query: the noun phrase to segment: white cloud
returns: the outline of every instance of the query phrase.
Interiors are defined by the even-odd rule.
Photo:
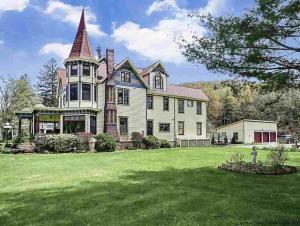
[[[4,41],[2,40],[0,40],[0,45],[4,44]]]
[[[186,9],[178,7],[175,0],[165,0],[163,1],[155,1],[148,9],[147,14],[151,14],[158,11],[168,10],[174,13],[174,18],[164,18],[156,25],[152,27],[142,27],[138,24],[130,21],[128,21],[118,27],[113,26],[113,32],[112,36],[115,41],[123,43],[126,47],[126,48],[152,60],[160,59],[165,62],[169,62],[178,64],[186,61],[180,52],[175,41],[174,42],[175,37],[182,37],[187,40],[191,40],[193,34],[203,35],[206,29],[199,25],[196,18],[189,18],[188,14],[192,12]],[[203,7],[196,10],[202,14],[210,13],[215,14],[221,12],[223,7],[225,4],[225,0],[208,0],[208,3]]]
[[[50,0],[46,9],[44,12],[49,15],[50,15],[54,18],[70,24],[76,27],[78,26],[82,10],[82,6],[74,6],[55,0]],[[92,36],[97,37],[107,35],[101,30],[100,26],[95,23],[96,21],[96,16],[95,14],[91,12],[89,8],[85,8],[85,19],[88,33]]]
[[[24,10],[29,4],[29,0],[0,0],[0,12],[9,11],[18,11],[20,12]]]
[[[154,1],[150,7],[148,8],[147,13],[149,15],[153,13],[154,12],[158,12],[171,9],[174,10],[179,10],[179,8],[176,3],[176,0],[164,0],[162,1]]]
[[[39,54],[53,54],[59,57],[63,60],[67,58],[68,58],[69,55],[72,47],[72,44],[53,43],[47,43],[49,44],[46,44],[40,49]]]

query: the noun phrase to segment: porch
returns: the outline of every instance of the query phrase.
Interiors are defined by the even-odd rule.
[[[24,109],[16,114],[19,120],[18,123],[18,134],[22,134],[25,132],[22,126],[24,121],[25,120],[29,121],[29,133],[34,134],[39,134],[41,133],[46,134],[50,133],[55,134],[74,134],[82,132],[89,133],[97,134],[97,114],[100,110],[88,108],[62,108],[46,107],[39,105],[40,106],[32,109]]]

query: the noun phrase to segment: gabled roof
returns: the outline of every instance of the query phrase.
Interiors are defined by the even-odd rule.
[[[78,58],[88,59],[91,60],[95,60],[93,53],[90,46],[88,35],[86,29],[85,18],[84,14],[84,10],[83,8],[80,21],[77,32],[71,51],[69,55],[69,59]]]
[[[159,66],[161,67],[164,73],[168,76],[168,74],[163,65],[161,62],[162,61],[158,61],[148,66],[142,70],[140,74],[143,76],[151,72],[156,68]]]
[[[156,90],[151,91],[151,93],[155,95],[170,96],[182,98],[187,98],[205,101],[209,101],[209,99],[204,92],[200,89],[191,88],[178,85],[168,84],[167,87],[167,91],[160,91]]]
[[[115,70],[118,70],[119,69],[127,63],[128,63],[128,64],[134,73],[141,82],[145,87],[145,88],[149,89],[150,88],[146,82],[141,76],[139,72],[139,70],[133,63],[129,58],[125,58],[124,60],[119,63],[119,64],[115,66]]]

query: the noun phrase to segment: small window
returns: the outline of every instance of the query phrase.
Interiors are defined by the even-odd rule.
[[[90,66],[88,65],[83,65],[83,76],[90,76]]]
[[[188,100],[187,103],[187,107],[193,107],[193,101],[192,100]]]
[[[169,98],[167,97],[163,97],[163,110],[168,111],[169,109]]]
[[[202,102],[198,101],[197,102],[197,114],[200,115],[202,114]]]
[[[203,123],[199,122],[197,124],[197,135],[202,135],[202,124]]]
[[[72,83],[74,84],[70,84],[70,100],[78,100],[78,84],[76,83]]]
[[[94,85],[94,102],[97,102],[97,85]]]
[[[147,95],[147,109],[153,109],[153,96],[151,95]]]
[[[78,66],[76,65],[71,65],[71,76],[76,76],[78,73]]]
[[[97,127],[96,116],[92,116],[91,114],[90,119],[90,131],[92,134],[96,134],[97,132]]]
[[[118,104],[130,105],[129,104],[129,90],[127,89],[118,89]]]
[[[89,84],[82,84],[82,100],[91,100],[91,85]]]
[[[233,136],[235,139],[235,141],[238,141],[238,132],[233,132]]]
[[[154,88],[157,89],[163,89],[163,79],[160,75],[156,75],[155,77],[154,75]]]
[[[119,120],[120,135],[124,136],[128,135],[128,118],[126,117],[120,117]]]
[[[178,134],[180,135],[184,135],[184,122],[183,121],[179,121],[178,124]]]
[[[159,123],[159,131],[162,132],[170,132],[170,123]]]
[[[121,72],[121,82],[128,83],[132,82],[131,81],[131,76],[130,72]]]
[[[178,102],[178,113],[184,113],[184,100],[183,99],[179,99]]]

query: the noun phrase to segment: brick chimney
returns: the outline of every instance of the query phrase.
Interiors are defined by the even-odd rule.
[[[118,142],[119,140],[119,136],[117,128],[117,110],[115,98],[116,89],[116,85],[114,75],[114,49],[107,49],[106,52],[107,75],[108,76],[105,88],[105,126],[104,131],[109,134],[113,136]]]

